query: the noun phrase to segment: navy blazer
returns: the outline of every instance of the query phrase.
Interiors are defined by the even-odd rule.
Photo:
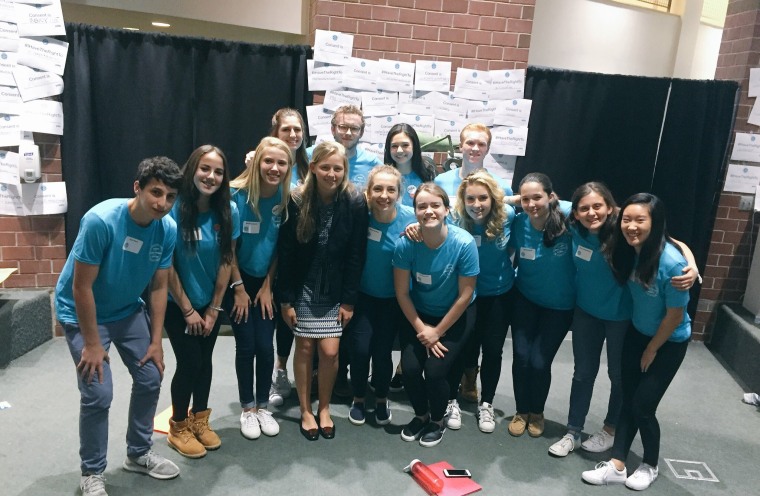
[[[360,285],[365,260],[369,217],[365,196],[351,187],[338,195],[335,201],[333,217],[327,244],[328,258],[328,270],[323,276],[326,280],[330,297],[335,303],[351,305],[355,305]],[[278,259],[278,270],[276,294],[279,302],[293,304],[299,294],[316,253],[318,234],[317,231],[307,243],[299,243],[296,234],[300,208],[291,194],[288,204],[288,220],[280,227],[277,247]]]

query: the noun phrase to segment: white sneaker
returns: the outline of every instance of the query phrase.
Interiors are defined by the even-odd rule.
[[[760,396],[756,393],[745,393],[742,400],[745,404],[760,406]]]
[[[565,457],[580,446],[580,437],[575,437],[572,433],[568,433],[548,449],[549,454],[559,457]]]
[[[495,429],[495,416],[493,406],[487,402],[483,402],[478,408],[477,417],[478,415],[478,426],[479,430],[485,433],[492,433]]]
[[[626,477],[627,473],[625,469],[621,470],[622,471],[617,470],[613,463],[608,461],[602,461],[597,464],[594,470],[584,471],[582,474],[582,479],[590,484],[597,485],[604,485],[620,483],[621,484],[626,482]]]
[[[284,399],[289,397],[291,393],[291,384],[286,370],[275,369],[273,373],[272,382],[272,386],[270,387],[269,398],[269,403],[275,406],[280,406],[284,403]]]
[[[461,428],[461,410],[457,400],[455,399],[449,401],[447,407],[445,415],[446,421],[446,427],[453,430],[457,430]]]
[[[653,467],[645,463],[642,463],[631,476],[626,479],[625,483],[626,487],[635,490],[643,490],[648,488],[658,476],[658,467]]]
[[[240,419],[241,428],[240,426],[241,433],[245,438],[253,440],[259,438],[261,434],[261,430],[257,414],[252,411],[242,411]]]
[[[81,476],[80,483],[80,488],[83,496],[107,496],[107,493],[105,489],[105,478],[103,474],[93,474],[95,475]]]
[[[156,479],[163,480],[175,478],[180,475],[180,470],[176,464],[155,452],[151,450],[145,454],[137,458],[133,458],[127,457],[123,463],[123,469],[128,471],[146,474]]]
[[[585,451],[597,453],[606,451],[612,448],[614,441],[614,435],[607,433],[603,428],[600,431],[595,433],[580,445]]]
[[[259,409],[256,415],[260,428],[260,432],[270,437],[275,436],[279,433],[280,430],[278,422],[273,418],[272,413],[265,409]]]

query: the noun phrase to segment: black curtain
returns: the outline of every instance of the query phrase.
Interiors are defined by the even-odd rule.
[[[527,173],[537,171],[549,174],[561,199],[569,199],[574,189],[582,183],[593,180],[606,182],[620,203],[636,192],[653,192],[667,205],[669,230],[673,236],[689,245],[702,272],[706,261],[715,214],[725,172],[727,152],[735,114],[739,85],[732,81],[701,81],[599,74],[529,67],[526,74],[525,98],[533,99],[526,156],[517,159],[513,189]],[[695,284],[689,310],[695,310],[699,288]]]
[[[69,201],[66,223],[67,251],[72,247],[83,214],[96,203],[111,197],[131,197],[137,164],[144,158],[164,154],[181,165],[196,147],[209,143],[219,146],[227,156],[232,178],[243,169],[245,153],[255,147],[259,140],[269,132],[272,114],[279,108],[287,106],[298,109],[305,116],[305,107],[313,102],[306,83],[306,60],[312,57],[311,47],[262,45],[134,32],[70,23],[66,25],[69,50],[64,78],[65,88],[63,99],[65,133],[61,139],[63,174]]]

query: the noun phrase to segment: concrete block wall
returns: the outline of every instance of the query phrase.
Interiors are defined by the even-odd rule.
[[[693,327],[694,337],[709,340],[720,303],[740,303],[744,294],[758,231],[757,224],[760,216],[751,212],[738,210],[740,193],[721,193],[702,288]],[[715,79],[738,81],[741,86],[741,95],[735,123],[735,131],[757,133],[760,128],[746,123],[750,110],[756,99],[747,97],[750,67],[760,67],[760,0],[729,0]]]

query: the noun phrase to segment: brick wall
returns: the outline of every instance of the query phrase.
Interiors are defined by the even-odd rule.
[[[0,216],[0,267],[19,269],[2,284],[2,288],[54,288],[65,260],[65,239],[63,215],[47,215],[20,217]],[[34,133],[35,143],[40,146],[42,182],[62,181],[62,173],[60,155],[60,140],[58,136]],[[17,147],[5,147],[6,150],[17,151]]]
[[[741,302],[745,289],[757,234],[757,217],[753,220],[753,213],[738,210],[740,194],[722,193],[720,199],[699,301],[693,328],[695,338],[709,339],[719,302]],[[755,98],[748,98],[747,93],[750,67],[760,67],[760,1],[730,0],[727,13],[715,79],[734,80],[741,84],[741,96],[734,129],[739,132],[758,132],[758,127],[746,123]]]
[[[346,0],[342,1],[312,0],[312,13],[310,28],[312,44],[315,29],[338,31],[354,35],[354,56],[374,60],[383,58],[408,62],[419,60],[437,60],[452,62],[452,73],[459,67],[480,70],[517,69],[526,68],[533,20],[535,0],[511,0],[489,1],[463,0]]]

